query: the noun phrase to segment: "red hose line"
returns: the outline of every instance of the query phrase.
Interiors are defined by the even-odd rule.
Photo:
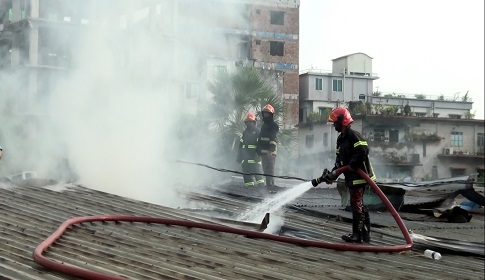
[[[138,216],[119,216],[115,215],[95,216],[77,217],[66,220],[58,229],[45,240],[37,246],[33,253],[33,260],[38,264],[51,269],[70,275],[86,279],[101,280],[120,280],[126,278],[101,273],[71,265],[48,259],[43,255],[44,251],[58,239],[67,229],[71,225],[88,222],[103,221],[119,221],[132,222],[153,223],[180,226],[191,227],[229,233],[243,235],[252,238],[264,239],[288,243],[303,246],[324,248],[345,251],[372,252],[400,252],[412,249],[413,244],[412,240],[402,220],[397,212],[387,198],[373,181],[363,172],[359,169],[357,171],[373,189],[379,196],[393,216],[402,232],[407,244],[398,245],[376,246],[348,243],[331,243],[313,240],[281,236],[243,229],[233,228],[228,226],[184,220],[180,220]],[[337,175],[348,169],[348,165],[337,170]]]

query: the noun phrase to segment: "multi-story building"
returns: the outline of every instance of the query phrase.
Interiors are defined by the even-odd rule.
[[[119,44],[111,50],[117,59],[116,66],[130,70],[140,56],[139,51],[130,40],[144,40],[143,35],[149,34],[153,49],[161,49],[148,61],[142,61],[156,70],[150,77],[166,87],[164,91],[174,95],[174,104],[183,105],[186,110],[194,112],[210,97],[206,84],[213,79],[216,71],[247,65],[267,70],[285,105],[283,123],[284,127],[292,127],[298,123],[298,100],[299,8],[299,0],[253,0],[242,1],[220,0],[202,1],[190,0],[102,1],[87,0],[80,4],[76,1],[38,0],[5,0],[0,2],[0,67],[24,78],[22,108],[41,108],[35,105],[39,97],[48,94],[52,85],[62,78],[62,71],[72,68],[77,58],[73,46],[81,33],[87,30],[99,30],[106,26],[111,26],[110,31],[102,35],[108,41],[118,40]],[[130,75],[147,74],[133,71]]]
[[[360,84],[364,84],[361,90],[356,90],[355,82],[347,76],[344,84],[342,75],[316,73],[312,71],[300,75],[300,108],[301,112],[299,130],[300,175],[310,178],[319,174],[323,168],[331,168],[335,158],[335,145],[338,134],[331,125],[327,125],[325,119],[326,109],[341,106],[349,107],[354,117],[353,128],[361,132],[368,141],[374,168],[380,179],[402,179],[408,177],[416,179],[431,179],[452,177],[484,171],[484,120],[474,120],[470,112],[473,103],[467,96],[463,98],[439,96],[435,100],[420,94],[413,98],[398,94],[383,95],[372,91],[372,80],[377,77],[369,72],[364,81],[359,80]],[[358,63],[365,63],[361,68],[371,67],[367,58]],[[344,67],[337,67],[334,59],[334,71]],[[321,119],[315,118],[317,114],[323,115]],[[339,87],[339,80],[342,80],[342,87]]]
[[[303,72],[300,76],[300,111],[299,122],[305,122],[307,117],[310,112],[322,113],[326,109],[330,109],[338,106],[350,101],[366,101],[372,99],[373,89],[373,81],[379,78],[376,73],[372,73],[372,58],[363,53],[356,53],[340,57],[332,60],[333,64],[331,71],[326,71],[313,69]]]
[[[247,22],[235,27],[219,24],[218,29],[238,41],[239,49],[236,56],[228,57],[221,56],[220,53],[214,53],[211,58],[207,60],[208,70],[207,80],[211,80],[215,73],[222,69],[232,69],[238,66],[246,65],[266,70],[284,102],[284,112],[282,122],[283,128],[291,128],[298,123],[299,95],[299,76],[298,72],[299,54],[299,0],[267,0],[251,1],[241,1],[242,8],[247,12]]]

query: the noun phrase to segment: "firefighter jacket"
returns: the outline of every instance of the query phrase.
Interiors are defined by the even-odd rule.
[[[369,150],[367,142],[360,133],[354,130],[349,126],[346,132],[340,134],[337,140],[335,169],[344,166],[349,165],[351,161],[357,162],[354,164],[362,170],[374,181],[376,180],[374,172],[368,156]],[[353,171],[344,171],[346,186],[351,187],[366,184],[365,180]]]
[[[277,134],[279,130],[278,124],[272,120],[264,121],[259,134],[258,141],[257,154],[268,154],[277,155]]]
[[[246,128],[243,132],[240,142],[237,157],[237,161],[241,163],[260,163],[261,161],[260,157],[256,152],[258,141],[258,136],[260,132],[256,125]]]

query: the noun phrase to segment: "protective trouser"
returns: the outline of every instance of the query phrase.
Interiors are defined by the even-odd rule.
[[[357,185],[355,186],[349,187],[350,200],[350,204],[352,212],[360,213],[363,214],[364,212],[363,199],[364,189],[365,185]]]
[[[244,174],[243,177],[244,181],[244,185],[248,187],[257,186],[261,186],[265,183],[264,179],[262,175],[258,175],[256,174],[261,174],[263,173],[261,165],[261,162],[257,161],[249,161],[251,162],[246,162],[242,163],[242,169],[243,173],[247,173],[251,174],[249,175]]]
[[[370,217],[369,213],[367,209],[365,209],[364,212],[364,222],[362,234],[362,241],[368,243],[370,242],[371,232],[371,228]]]
[[[352,233],[347,235],[343,235],[342,239],[347,242],[370,242],[370,219],[369,212],[364,208],[363,203],[363,197],[365,185],[357,185],[349,188],[350,198],[350,204],[352,211]]]
[[[261,155],[262,159],[262,165],[264,173],[265,174],[270,175],[274,175],[275,163],[275,158],[272,154],[268,153],[264,153]],[[266,186],[274,186],[274,177],[270,176],[266,176]]]

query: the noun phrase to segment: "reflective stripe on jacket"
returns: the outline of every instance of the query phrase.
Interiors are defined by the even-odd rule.
[[[255,125],[245,129],[240,140],[239,148],[238,150],[237,161],[243,163],[248,163],[252,164],[257,163],[261,164],[261,160],[256,152],[258,141],[259,130]]]
[[[347,131],[343,134],[341,133],[337,139],[336,156],[336,167],[339,167],[347,165],[353,160],[357,162],[360,169],[362,169],[374,182],[376,178],[370,161],[368,156],[369,150],[367,142],[360,133],[348,127]],[[366,184],[365,180],[359,176],[356,172],[348,171],[344,172],[345,180],[347,186]]]
[[[277,134],[279,130],[279,126],[273,121],[268,121],[270,122],[264,122],[261,128],[261,129],[258,140],[258,147],[257,149],[259,154],[271,153],[272,154],[276,155],[277,153]]]

